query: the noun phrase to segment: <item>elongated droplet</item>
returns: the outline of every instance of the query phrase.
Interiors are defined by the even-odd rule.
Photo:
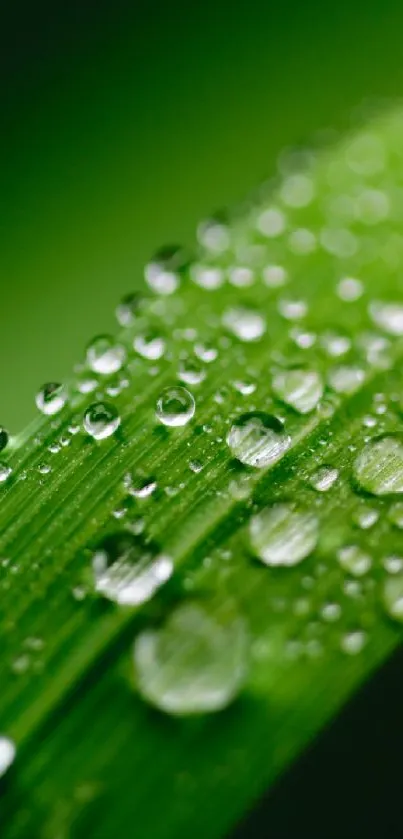
[[[312,553],[317,544],[319,533],[318,520],[315,514],[308,510],[298,510],[293,504],[281,503],[264,509],[259,513],[252,517],[249,528],[251,546],[254,553],[261,561],[270,566],[292,566],[297,564]]]
[[[155,547],[142,541],[139,537],[123,532],[106,537],[93,554],[92,563],[94,578],[94,588],[97,593],[122,606],[136,606],[149,600],[153,595],[171,576],[173,572],[173,563],[171,558],[158,552]]]
[[[234,422],[227,436],[226,440],[233,456],[245,465],[257,468],[263,468],[272,464],[279,460],[290,446],[291,439],[284,431],[284,427],[281,421],[274,416],[260,412],[251,412],[242,415]]]
[[[323,382],[321,377],[316,371],[299,368],[283,371],[276,374],[273,380],[273,390],[276,397],[290,406],[296,411],[302,414],[308,413],[316,407],[323,394]]]
[[[403,444],[398,437],[390,436],[385,436],[367,444],[355,460],[353,470],[354,477],[361,488],[374,495],[385,495],[403,492]]]
[[[165,388],[157,401],[156,411],[156,415],[159,421],[166,426],[175,427],[183,426],[191,420],[195,412],[195,401],[191,393],[185,388],[179,386]]]
[[[118,411],[112,404],[104,402],[98,402],[90,405],[85,413],[83,423],[85,430],[90,436],[97,440],[102,440],[110,436],[116,431],[120,424],[121,420]]]
[[[153,629],[142,632],[134,643],[134,661],[139,691],[146,700],[164,712],[174,715],[187,715],[208,713],[221,710],[235,698],[244,683],[247,673],[248,637],[244,621],[234,610],[224,607],[219,611],[211,609],[204,603],[189,602],[181,605],[173,612],[161,629]]]
[[[67,399],[67,391],[63,385],[56,383],[46,383],[38,392],[35,399],[38,408],[44,415],[53,415],[59,412],[65,406]]]

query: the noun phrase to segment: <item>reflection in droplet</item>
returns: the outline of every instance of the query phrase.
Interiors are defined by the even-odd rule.
[[[123,532],[105,538],[94,552],[92,559],[95,592],[116,603],[123,606],[136,606],[149,600],[154,594],[171,576],[173,572],[173,563],[171,558],[160,553],[152,546],[142,541],[139,537],[132,534]]]
[[[398,437],[390,436],[384,436],[368,443],[355,460],[353,470],[355,479],[361,488],[374,495],[384,495],[403,492],[403,444]]]
[[[249,531],[251,544],[254,554],[266,564],[272,566],[292,566],[297,564],[312,553],[317,544],[319,533],[318,519],[312,511],[299,509],[288,503],[280,503],[264,509],[251,518]]]
[[[227,435],[226,440],[233,456],[243,464],[257,468],[263,468],[272,464],[281,458],[290,445],[291,441],[289,436],[285,433],[282,422],[274,416],[260,412],[251,412],[242,415],[233,423]]]

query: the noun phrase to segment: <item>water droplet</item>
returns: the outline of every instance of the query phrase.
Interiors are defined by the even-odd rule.
[[[157,419],[166,426],[177,427],[186,425],[192,418],[195,412],[195,400],[191,393],[185,388],[179,386],[177,387],[166,387],[157,401],[156,412]]]
[[[320,492],[325,492],[332,488],[339,476],[339,472],[337,468],[325,465],[323,465],[311,476],[310,481],[311,486],[316,490]]]
[[[372,508],[365,507],[363,508],[358,508],[353,515],[353,521],[363,530],[368,530],[378,521],[379,517],[379,512]]]
[[[320,240],[323,248],[330,254],[340,258],[347,258],[352,256],[356,253],[357,247],[357,238],[346,228],[326,228],[321,231]]]
[[[403,568],[403,558],[394,555],[384,557],[382,564],[387,573],[392,574],[396,574],[402,572]]]
[[[301,414],[306,414],[313,410],[317,405],[323,394],[323,383],[321,377],[316,371],[299,368],[278,372],[274,377],[272,385],[275,396]]]
[[[202,361],[206,363],[210,363],[217,359],[218,354],[218,349],[211,344],[207,342],[202,342],[204,343],[197,342],[194,347],[194,352],[197,357]]]
[[[152,477],[139,474],[128,473],[124,476],[123,483],[125,488],[128,493],[134,497],[141,499],[149,498],[155,491],[157,487],[157,481]]]
[[[134,663],[137,676],[138,688],[144,699],[164,712],[175,715],[188,715],[219,711],[229,705],[238,694],[246,678],[249,643],[244,621],[238,614],[227,606],[219,612],[211,610],[204,604],[189,602],[181,605],[172,613],[162,628],[143,631],[137,638],[134,645]]]
[[[2,461],[0,461],[0,483],[3,483],[8,479],[12,472],[12,468],[6,463]]]
[[[193,460],[189,462],[189,466],[190,470],[196,474],[200,473],[201,472],[203,468],[203,464],[198,460]]]
[[[347,353],[351,347],[351,340],[346,336],[327,329],[321,336],[320,341],[322,346],[327,354],[332,357],[339,357]]]
[[[306,302],[302,300],[292,300],[283,298],[279,301],[278,306],[279,313],[287,320],[298,320],[306,316],[308,309]]]
[[[280,503],[264,509],[251,519],[249,529],[251,546],[256,556],[269,566],[294,566],[310,555],[316,546],[319,534],[318,519],[311,511],[296,508],[293,504],[285,503]]]
[[[59,412],[65,406],[67,399],[67,391],[63,385],[55,383],[46,383],[38,392],[35,399],[38,408],[44,415],[53,415]]]
[[[304,228],[299,228],[292,231],[288,238],[288,248],[294,253],[298,255],[307,255],[313,252],[317,246],[317,240],[315,235],[311,230]]]
[[[361,281],[352,277],[345,277],[340,280],[337,286],[337,293],[341,300],[348,302],[354,302],[362,296],[364,289]]]
[[[221,218],[211,218],[200,223],[197,229],[197,236],[200,243],[203,246],[209,251],[218,254],[223,253],[229,248],[230,242],[230,230]]]
[[[4,427],[0,426],[0,451],[3,451],[6,447],[8,445],[9,437],[8,433]]]
[[[403,622],[403,574],[397,574],[386,579],[383,588],[383,603],[387,613],[391,618],[399,622]]]
[[[206,371],[196,360],[188,358],[180,363],[178,374],[179,379],[189,385],[199,385],[206,377]]]
[[[387,218],[389,214],[389,200],[388,195],[380,190],[370,189],[372,190],[363,190],[358,196],[355,203],[355,209],[357,217],[363,224],[370,225],[375,225]]]
[[[265,236],[269,238],[275,238],[279,236],[284,232],[286,224],[286,219],[284,213],[280,210],[273,207],[265,210],[258,216],[256,225],[258,230]]]
[[[340,644],[341,650],[345,653],[349,655],[356,655],[360,653],[364,647],[367,641],[367,637],[366,633],[362,630],[356,630],[345,634],[342,636]]]
[[[92,566],[94,577],[94,588],[97,593],[120,605],[127,606],[136,606],[149,600],[154,594],[171,576],[173,572],[173,563],[171,558],[159,553],[154,547],[130,533],[117,533],[105,538],[94,552],[92,559]]]
[[[181,274],[189,262],[189,257],[184,248],[176,246],[167,246],[158,251],[145,269],[145,277],[148,284],[156,294],[169,295],[175,292],[179,286]]]
[[[216,266],[196,264],[191,267],[190,274],[193,281],[202,288],[209,290],[215,290],[224,284],[224,273],[222,269]]]
[[[349,167],[356,173],[360,175],[367,176],[373,175],[379,172],[384,168],[385,162],[385,151],[381,141],[376,135],[367,133],[368,134],[362,134],[353,139],[349,144],[346,152],[346,156]]]
[[[83,423],[85,431],[92,437],[97,440],[101,440],[110,436],[116,431],[120,424],[121,420],[117,409],[111,404],[103,402],[98,402],[90,405],[85,413]]]
[[[263,270],[263,281],[266,286],[270,288],[277,288],[285,285],[288,279],[287,271],[283,266],[279,265],[267,265]]]
[[[350,394],[356,391],[365,380],[365,372],[361,368],[350,366],[338,366],[329,371],[328,379],[330,387],[338,393]]]
[[[356,577],[361,577],[369,571],[372,565],[372,558],[357,545],[350,545],[339,549],[337,556],[339,563],[343,570]]]
[[[374,323],[381,329],[394,336],[399,336],[403,335],[403,304],[397,303],[375,301],[369,304],[369,313]]]
[[[230,284],[238,288],[242,288],[247,287],[253,285],[255,279],[254,274],[251,268],[244,266],[234,266],[228,269],[228,276]]]
[[[150,360],[158,360],[164,355],[166,347],[165,339],[152,330],[146,333],[137,335],[134,339],[133,346],[136,352],[143,357]]]
[[[113,338],[107,335],[101,335],[92,340],[87,348],[86,357],[87,363],[92,371],[102,375],[110,375],[120,370],[126,359],[126,350],[122,345],[116,344]]]
[[[8,737],[4,735],[0,735],[0,778],[3,776],[15,760],[16,752],[16,748],[14,742]]]
[[[233,424],[227,436],[226,441],[231,451],[232,455],[245,465],[257,468],[263,468],[276,462],[280,459],[290,446],[291,439],[284,431],[284,427],[281,421],[274,416],[260,412],[250,412],[240,416]]]
[[[232,382],[232,385],[237,392],[244,396],[250,395],[254,393],[256,389],[256,382],[251,381],[236,380]]]
[[[266,331],[266,323],[264,318],[258,311],[242,307],[232,307],[225,312],[222,319],[223,325],[239,339],[245,342],[249,342],[259,340]]]
[[[374,495],[384,495],[403,492],[403,444],[397,437],[385,436],[367,444],[355,460],[353,470],[355,478],[361,488]]]
[[[139,314],[145,300],[137,293],[131,293],[124,296],[116,309],[116,317],[120,325],[124,327],[129,327],[134,323]]]
[[[331,623],[337,621],[341,616],[341,609],[340,604],[336,603],[327,603],[323,605],[320,613],[322,618],[326,622]]]
[[[306,175],[302,174],[295,174],[286,178],[281,187],[280,194],[282,201],[287,205],[294,208],[299,208],[307,206],[312,200],[314,196],[314,185],[312,179]]]
[[[399,529],[403,529],[403,502],[397,502],[391,506],[388,512],[388,517],[389,521]]]

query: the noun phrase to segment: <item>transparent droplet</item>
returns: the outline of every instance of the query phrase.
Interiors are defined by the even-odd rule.
[[[186,250],[178,246],[166,246],[158,251],[145,268],[145,277],[148,284],[157,294],[165,295],[169,295],[175,292],[179,286],[180,282],[181,274],[189,262],[189,257]]]
[[[254,282],[255,278],[253,270],[251,268],[244,266],[234,266],[228,269],[228,277],[230,284],[238,288],[242,288],[251,286]]]
[[[331,466],[323,465],[311,476],[310,481],[311,486],[316,490],[320,492],[325,492],[332,488],[338,479],[339,471],[337,468]]]
[[[284,232],[286,225],[286,219],[284,214],[280,209],[273,207],[265,210],[258,216],[256,224],[258,230],[265,236],[269,238],[275,238],[279,236]]]
[[[355,301],[361,297],[364,289],[361,281],[352,277],[345,277],[340,280],[337,286],[337,293],[341,300],[348,302],[352,302]]]
[[[266,322],[263,316],[257,311],[243,307],[232,307],[225,312],[222,319],[223,325],[238,338],[242,341],[249,342],[259,340],[266,331]]]
[[[66,389],[63,385],[55,383],[46,383],[38,392],[35,399],[38,408],[44,415],[53,415],[59,412],[65,406],[67,399],[67,393]]]
[[[358,508],[353,515],[353,519],[354,523],[358,525],[362,530],[368,530],[378,521],[379,517],[379,512],[373,508],[366,507],[362,508]]]
[[[193,281],[202,288],[209,290],[215,290],[224,284],[224,272],[220,267],[200,264],[196,264],[191,266],[190,274]]]
[[[399,556],[392,555],[384,557],[382,564],[385,570],[390,574],[397,574],[403,572],[403,558]]]
[[[351,366],[338,366],[329,371],[328,380],[330,387],[338,393],[350,394],[356,391],[361,386],[365,379],[365,373],[363,369]]]
[[[12,468],[6,463],[4,461],[0,461],[0,483],[3,483],[8,479],[12,472]]]
[[[287,283],[288,277],[286,269],[280,265],[269,265],[264,268],[262,273],[263,277],[263,281],[266,286],[270,288],[276,288],[281,287]]]
[[[339,563],[343,570],[356,577],[361,577],[369,571],[372,565],[372,557],[368,554],[357,545],[350,545],[339,549],[337,556]]]
[[[191,393],[185,388],[179,386],[177,387],[168,387],[164,389],[157,401],[156,410],[156,415],[159,421],[167,426],[174,427],[184,426],[191,420],[195,412],[195,400]]]
[[[315,370],[308,370],[301,368],[297,368],[278,372],[274,377],[272,383],[273,391],[276,397],[290,406],[296,411],[302,414],[308,413],[316,407],[323,394],[323,382],[321,376]]]
[[[218,711],[229,705],[237,695],[244,683],[247,673],[249,642],[244,620],[235,611],[226,606],[219,611],[211,609],[204,603],[189,602],[178,606],[161,628],[145,630],[137,638],[134,645],[134,661],[139,691],[145,700],[168,714],[177,715],[201,714]]]
[[[85,431],[92,437],[97,440],[101,440],[110,436],[116,431],[120,424],[121,420],[118,412],[114,405],[104,402],[98,402],[90,405],[85,413],[83,423]]]
[[[321,336],[320,341],[322,346],[328,355],[332,357],[339,357],[346,354],[351,349],[351,341],[349,337],[327,329]]]
[[[360,653],[364,647],[367,641],[367,634],[362,630],[357,630],[344,634],[341,639],[340,645],[343,652],[349,655],[356,655]]]
[[[206,363],[210,363],[217,359],[218,351],[216,347],[210,343],[206,342],[197,342],[194,346],[194,352],[197,357],[202,361]]]
[[[5,774],[10,767],[14,761],[16,756],[16,747],[14,742],[9,737],[4,735],[0,735],[0,778]]]
[[[86,357],[87,363],[92,371],[102,375],[110,375],[121,369],[126,359],[126,350],[122,345],[116,344],[113,338],[107,335],[97,336],[87,347]]]
[[[122,532],[114,534],[105,538],[97,548],[92,557],[92,567],[94,578],[94,590],[106,598],[122,606],[136,606],[149,600],[154,594],[171,576],[173,572],[173,563],[171,558],[160,553],[152,546],[131,533]]]
[[[278,308],[279,312],[285,319],[290,320],[298,320],[306,316],[308,309],[306,302],[302,300],[281,299],[278,304]]]
[[[388,512],[388,517],[389,521],[399,529],[403,529],[403,502],[397,502],[391,506]]]
[[[257,468],[263,468],[275,463],[280,459],[290,446],[291,439],[284,431],[283,423],[277,417],[261,412],[249,412],[240,416],[232,425],[226,439],[232,455],[243,464]]]
[[[325,622],[330,623],[337,621],[341,616],[341,609],[340,604],[330,602],[325,604],[320,611],[321,616]]]
[[[368,443],[355,460],[353,469],[354,477],[361,488],[374,495],[379,496],[403,492],[403,444],[399,438],[392,436],[384,436]]]
[[[232,385],[237,392],[244,396],[250,395],[254,393],[256,389],[256,382],[251,381],[236,380],[232,382]]]
[[[403,622],[403,574],[398,574],[387,579],[386,578],[383,589],[383,603],[387,613],[391,618],[399,622]]]
[[[198,474],[202,471],[203,467],[203,465],[201,461],[197,460],[191,460],[189,463],[189,467],[190,469],[193,473]]]
[[[154,477],[146,476],[142,474],[128,473],[124,477],[123,483],[128,494],[134,497],[142,499],[150,497],[155,491],[157,487],[157,482]]]
[[[7,431],[4,427],[0,426],[0,451],[2,451],[7,447],[9,439],[9,436]]]
[[[310,555],[316,546],[319,533],[317,516],[310,511],[296,508],[293,504],[285,503],[280,503],[266,508],[251,518],[249,527],[250,541],[253,552],[261,561],[270,566],[294,566]]]
[[[116,317],[120,325],[124,327],[129,327],[135,322],[144,304],[144,298],[137,293],[131,293],[124,296],[116,309]]]
[[[179,379],[189,385],[199,385],[206,377],[206,370],[194,359],[188,358],[180,363],[178,374]]]
[[[164,355],[166,348],[166,344],[165,339],[152,330],[149,332],[135,336],[133,343],[133,347],[138,354],[147,359],[152,360],[158,360]]]
[[[381,329],[393,336],[399,336],[403,335],[403,304],[399,303],[385,302],[375,301],[369,304],[369,313],[374,323]]]
[[[199,241],[207,250],[216,254],[224,253],[229,248],[230,242],[230,231],[226,223],[221,218],[211,218],[200,223],[197,229],[197,236]]]

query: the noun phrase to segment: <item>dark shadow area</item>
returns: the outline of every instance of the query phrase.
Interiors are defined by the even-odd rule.
[[[305,753],[259,802],[254,809],[231,834],[229,839],[313,839],[397,839],[403,835],[402,798],[403,713],[402,709],[403,687],[403,649],[400,649],[348,704],[333,723],[325,730]]]

